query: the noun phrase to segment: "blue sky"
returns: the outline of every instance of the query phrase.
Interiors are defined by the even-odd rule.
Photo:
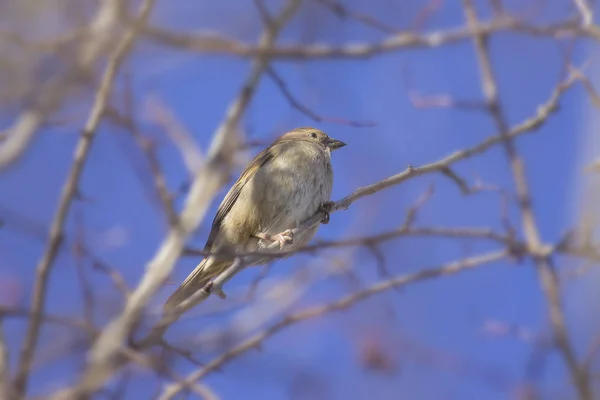
[[[547,353],[540,373],[528,376],[528,365],[535,356],[533,346],[510,336],[491,337],[480,334],[486,321],[494,320],[522,326],[540,335],[548,334],[546,303],[531,263],[500,262],[455,276],[429,281],[371,298],[344,312],[303,323],[272,337],[260,352],[251,351],[208,377],[205,382],[226,400],[250,396],[265,399],[345,398],[358,399],[496,399],[515,398],[518,387],[531,378],[542,391],[542,398],[571,394],[562,361],[555,352]],[[314,122],[291,107],[273,82],[264,77],[243,122],[252,139],[267,141],[295,126],[314,125],[349,145],[333,155],[335,178],[333,198],[338,199],[358,188],[403,170],[408,164],[421,165],[441,158],[456,150],[479,143],[496,130],[489,115],[441,108],[417,109],[410,102],[406,85],[424,95],[441,93],[468,100],[481,98],[478,70],[472,43],[468,41],[433,49],[412,49],[360,60],[279,61],[272,63],[297,98],[322,115],[376,122],[376,127],[362,128]],[[91,200],[74,204],[68,226],[68,236],[76,235],[76,215],[84,220],[86,241],[96,256],[118,269],[133,287],[167,229],[161,208],[151,200],[136,171],[145,159],[128,133],[103,123],[82,177],[81,190]],[[8,224],[0,233],[0,276],[18,294],[2,301],[15,301],[26,307],[44,242],[23,231],[22,217],[45,230],[56,207],[60,188],[66,177],[81,124],[43,130],[20,162],[0,177],[0,215]],[[131,72],[137,119],[145,131],[161,138],[160,130],[143,118],[145,98],[157,95],[206,150],[228,104],[237,94],[249,68],[249,61],[229,56],[209,56],[180,52],[142,41],[126,69]],[[334,214],[329,225],[320,227],[317,238],[334,240],[381,232],[401,225],[407,208],[433,183],[436,191],[417,216],[419,226],[490,227],[501,231],[499,194],[489,191],[465,197],[449,180],[433,175],[419,178],[356,202],[349,210]],[[561,109],[541,130],[517,141],[525,162],[543,240],[554,243],[573,222],[572,204],[577,200],[575,177],[582,164],[577,152],[582,146],[586,100],[583,90],[574,87],[561,101]],[[491,38],[491,53],[508,122],[513,125],[534,114],[537,106],[548,99],[562,68],[561,52],[555,41],[504,32]],[[261,27],[252,3],[230,0],[219,2],[159,1],[152,18],[155,23],[181,31],[212,29],[245,41],[258,37]],[[390,273],[397,275],[494,249],[492,244],[472,241],[413,238],[393,241],[381,246]],[[354,40],[374,42],[385,35],[350,20],[342,21],[309,1],[284,32],[280,42],[325,42],[339,45]],[[73,253],[65,248],[58,258],[51,279],[48,308],[61,315],[81,313],[82,305]],[[514,191],[512,179],[501,147],[456,165],[456,171],[471,184],[479,180]],[[368,4],[354,0],[346,4],[405,30],[421,9],[422,2],[373,1]],[[571,281],[565,288],[571,333],[580,356],[596,333],[597,319],[586,318],[577,308],[581,285]],[[81,366],[81,356],[45,362],[31,380],[34,393],[44,392],[65,384]],[[360,347],[366,338],[374,338],[399,368],[392,374],[367,371],[360,364]],[[299,309],[341,297],[353,288],[343,279],[331,278],[314,286],[292,309]],[[162,135],[159,158],[171,189],[175,190],[189,178],[176,148]],[[459,1],[443,1],[439,10],[428,19],[422,30],[445,29],[465,24]],[[118,311],[121,300],[104,276],[90,273],[103,308],[95,318],[99,324]],[[363,286],[381,279],[373,256],[361,248],[346,258]],[[172,339],[198,332],[209,323],[226,323],[232,312],[218,317],[185,321],[168,336]],[[541,23],[564,17],[570,10],[568,1],[553,0],[530,20]],[[148,398],[159,384],[151,374],[144,374],[129,387],[126,398]],[[271,276],[286,276],[306,266],[309,257],[299,256],[275,263]],[[13,358],[26,328],[22,321],[12,320],[6,327]],[[71,102],[64,113],[81,122],[89,111],[89,99]],[[202,247],[223,190],[192,242]],[[45,328],[40,348],[45,349],[64,335],[64,328]],[[173,279],[182,280],[199,260],[185,257],[178,263]],[[230,286],[243,289],[259,271],[244,271]],[[579,63],[587,56],[581,43],[575,47],[574,60]],[[506,1],[510,11],[527,9],[520,1]],[[482,16],[490,16],[486,1],[476,1]],[[177,373],[188,373],[192,366],[178,361]],[[510,214],[518,227],[518,215],[513,203]],[[156,305],[168,294],[166,290],[156,297]],[[199,352],[199,359],[210,360],[212,355]],[[344,252],[328,251],[328,255],[344,257]],[[573,260],[564,260],[561,266],[574,267]]]

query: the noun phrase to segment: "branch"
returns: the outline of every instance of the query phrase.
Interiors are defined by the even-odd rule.
[[[237,126],[269,62],[268,57],[259,57],[253,64],[250,74],[244,85],[240,94],[229,107],[225,118],[217,130],[209,151],[204,167],[198,172],[192,185],[180,217],[180,225],[171,229],[154,256],[147,264],[146,271],[139,284],[128,299],[122,314],[111,321],[100,336],[91,350],[87,365],[82,377],[76,387],[57,394],[54,398],[59,399],[85,396],[98,388],[127,360],[122,353],[126,340],[138,322],[144,307],[169,276],[176,261],[180,256],[187,238],[201,222],[215,194],[227,177],[229,172],[228,164],[230,145],[233,141]],[[259,47],[266,48],[273,46],[280,31],[296,12],[300,4],[300,0],[290,0],[283,11],[261,37]]]
[[[272,59],[283,60],[310,61],[322,59],[366,58],[403,49],[422,48],[433,48],[470,39],[476,36],[508,31],[532,36],[557,38],[566,36],[575,37],[588,37],[600,42],[600,27],[596,25],[582,26],[569,19],[556,24],[544,25],[532,25],[506,15],[502,15],[485,22],[478,21],[476,25],[443,30],[437,30],[422,34],[410,32],[402,32],[391,35],[375,43],[363,42],[352,42],[339,46],[323,43],[305,45],[301,44],[294,44],[263,49],[213,33],[192,34],[176,32],[157,27],[147,26],[144,33],[151,39],[165,45],[199,53],[231,55],[242,57],[267,56]]]
[[[182,390],[205,376],[209,373],[218,369],[224,364],[234,358],[254,348],[258,348],[265,340],[282,330],[303,321],[319,317],[332,312],[341,311],[360,301],[393,288],[403,287],[416,282],[432,279],[461,272],[501,260],[508,255],[508,251],[499,251],[450,263],[435,269],[428,269],[414,273],[399,276],[374,285],[368,288],[346,296],[334,302],[328,304],[312,307],[288,316],[279,322],[263,331],[256,334],[210,362],[203,368],[194,372],[182,381],[167,386],[162,393],[158,400],[170,400]]]
[[[586,0],[573,0],[577,8],[581,18],[581,23],[584,28],[589,26],[593,24],[593,12]]]
[[[447,175],[450,165],[459,161],[483,152],[504,140],[504,135],[499,135],[490,137],[478,145],[458,151],[436,162],[419,167],[410,166],[404,171],[368,186],[359,188],[351,194],[332,204],[329,214],[344,209],[348,209],[353,202],[363,197],[374,194],[385,189],[421,175],[438,172]],[[139,346],[148,346],[160,339],[169,326],[179,318],[184,312],[206,300],[213,292],[223,297],[222,286],[246,266],[251,264],[257,259],[268,255],[277,258],[287,255],[280,251],[277,243],[274,243],[259,252],[253,252],[248,254],[236,253],[237,258],[236,262],[205,287],[200,289],[186,301],[164,315],[160,322],[153,328],[148,336],[140,341]],[[515,127],[509,132],[509,137],[515,137],[540,127],[557,108],[558,102],[562,93],[573,84],[575,78],[571,77],[555,89],[549,100],[538,107],[537,115],[528,119]],[[299,227],[292,229],[292,233],[296,235],[305,230],[310,229],[322,221],[325,212],[317,212],[316,214],[302,223]],[[513,244],[511,250],[516,250]]]
[[[148,118],[161,127],[174,143],[181,154],[188,171],[192,175],[198,171],[203,163],[203,155],[201,150],[198,146],[193,137],[172,112],[158,97],[150,97],[144,104]]]
[[[226,38],[214,33],[207,33],[198,35],[169,31],[155,27],[146,27],[145,33],[150,38],[163,44],[205,54],[229,54],[243,57],[266,56],[272,59],[303,60],[338,58],[365,58],[384,53],[409,48],[424,48],[437,47],[471,38],[474,34],[483,33],[489,33],[510,28],[515,23],[508,19],[496,19],[472,29],[464,27],[446,30],[435,31],[421,35],[410,32],[404,32],[391,35],[379,42],[373,43],[361,42],[349,43],[340,47],[322,43],[311,45],[291,45],[262,49],[232,39]]]
[[[590,400],[594,398],[587,370],[579,365],[573,348],[570,343],[565,324],[560,295],[560,286],[549,255],[545,254],[545,247],[542,242],[532,206],[531,196],[524,164],[511,137],[500,101],[497,84],[490,59],[486,36],[479,34],[474,37],[475,49],[480,69],[482,90],[491,116],[501,134],[503,146],[509,162],[516,188],[525,240],[528,250],[533,256],[541,284],[549,304],[550,319],[556,344],[566,364],[574,384],[581,400]],[[463,0],[464,10],[467,21],[470,26],[477,26],[478,22],[475,9],[470,0]]]
[[[509,235],[505,235],[486,228],[437,227],[413,227],[409,225],[404,225],[399,228],[372,235],[341,240],[333,241],[320,241],[316,243],[307,245],[299,249],[291,251],[279,251],[265,254],[264,250],[252,252],[242,252],[233,254],[241,257],[253,256],[257,255],[270,256],[274,258],[286,257],[298,253],[311,253],[321,249],[346,247],[355,246],[368,246],[388,241],[400,237],[432,237],[485,239],[490,240],[507,245],[514,240]],[[221,252],[212,252],[196,249],[186,248],[185,255],[206,257],[211,256],[231,256],[232,254]]]
[[[49,276],[62,242],[64,226],[74,197],[77,191],[78,183],[99,125],[108,102],[114,81],[119,68],[132,46],[137,36],[141,24],[145,23],[149,15],[155,0],[146,0],[140,10],[139,23],[132,26],[118,44],[111,56],[97,91],[92,109],[75,150],[73,164],[66,182],[63,187],[57,210],[51,225],[49,239],[46,249],[36,269],[36,279],[33,290],[32,313],[25,339],[21,348],[15,383],[15,389],[21,397],[26,391],[29,374],[39,335],[47,292]]]
[[[286,83],[272,67],[269,67],[267,72],[283,95],[295,109],[316,122],[327,122],[356,127],[372,127],[378,125],[372,121],[358,121],[335,117],[324,116],[316,113],[296,99],[288,88]]]
[[[0,318],[0,398],[7,399],[13,398],[12,391],[10,379],[9,364],[9,355],[4,334],[3,319]]]
[[[169,191],[166,177],[162,169],[158,155],[156,151],[156,146],[152,139],[145,136],[138,126],[133,118],[120,114],[115,110],[110,110],[109,115],[115,122],[130,133],[146,159],[150,172],[155,192],[158,196],[169,226],[173,228],[179,225],[178,217],[173,202],[173,197]],[[133,109],[132,104],[129,109]]]
[[[43,322],[52,324],[61,325],[70,329],[81,330],[85,331],[87,333],[94,333],[93,327],[90,327],[88,323],[84,320],[57,315],[54,315],[46,313],[42,315]],[[5,307],[0,305],[0,320],[6,318],[18,318],[31,319],[32,315],[32,311],[23,308]]]
[[[0,144],[0,169],[8,166],[17,160],[27,147],[37,132],[46,121],[49,114],[58,108],[69,91],[77,81],[76,77],[86,76],[94,64],[111,45],[121,6],[121,0],[103,0],[93,20],[84,34],[81,34],[82,39],[87,37],[91,40],[82,40],[76,62],[62,76],[54,78],[43,90],[39,97],[35,99],[34,104],[19,115],[13,125],[3,133],[4,139]]]
[[[331,213],[341,209],[346,209],[355,201],[361,198],[378,192],[389,187],[393,186],[412,178],[434,172],[441,172],[446,170],[451,165],[457,162],[471,157],[477,154],[482,153],[505,140],[504,135],[500,134],[488,138],[476,146],[458,151],[438,161],[419,167],[408,166],[405,171],[387,178],[374,184],[364,187],[358,189],[350,195],[336,202],[332,209]],[[553,91],[549,99],[538,107],[536,115],[513,127],[507,134],[509,138],[514,138],[529,133],[540,128],[557,109],[560,96],[576,81],[572,76],[556,87]]]

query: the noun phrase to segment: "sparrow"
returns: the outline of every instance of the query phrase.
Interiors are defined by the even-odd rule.
[[[333,180],[331,153],[347,144],[330,137],[320,130],[310,127],[300,127],[286,133],[278,138],[251,161],[226,195],[218,208],[204,250],[212,255],[204,258],[165,303],[165,310],[172,309],[202,288],[234,263],[236,252],[257,252],[277,241],[281,250],[287,243],[287,250],[291,251],[302,247],[310,241],[318,229],[318,224],[312,228],[292,235],[292,230],[319,211],[325,211],[326,216],[322,222],[327,224]],[[268,262],[269,257],[255,261],[257,266]]]

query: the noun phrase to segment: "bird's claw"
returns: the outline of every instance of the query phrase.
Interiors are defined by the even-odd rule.
[[[277,234],[273,237],[274,241],[275,241],[279,242],[279,246],[280,250],[287,244],[293,242],[293,233],[291,229],[287,229],[287,230],[278,234]]]
[[[222,289],[220,288],[215,288],[214,286],[214,282],[210,281],[203,289],[209,294],[214,294],[218,296],[218,297],[222,299],[226,299],[226,295]]]
[[[286,244],[293,242],[293,231],[290,229],[286,229],[288,230],[282,232],[275,235],[271,235],[264,233],[260,233],[255,235],[257,238],[271,242],[278,242],[280,251]]]
[[[320,212],[324,213],[324,215],[320,222],[323,224],[328,224],[330,221],[330,213],[335,203],[331,201],[329,201],[322,204],[319,209]]]

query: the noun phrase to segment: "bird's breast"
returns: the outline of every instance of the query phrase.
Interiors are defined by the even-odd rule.
[[[292,149],[279,155],[257,173],[255,180],[254,191],[261,191],[256,197],[260,200],[259,208],[261,216],[261,224],[268,233],[275,234],[287,229],[292,229],[316,213],[319,207],[330,198],[332,186],[332,172],[329,155],[323,151],[319,152],[309,149]]]

